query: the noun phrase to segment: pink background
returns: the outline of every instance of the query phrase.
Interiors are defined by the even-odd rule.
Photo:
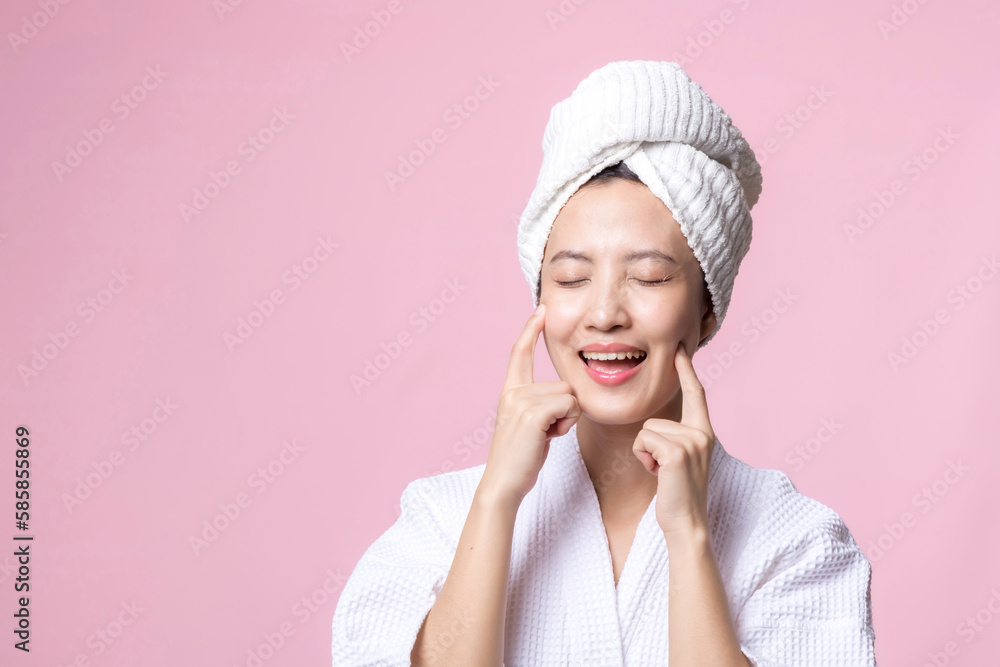
[[[532,309],[515,250],[516,223],[536,180],[548,111],[593,70],[615,59],[677,60],[734,119],[763,162],[763,194],[754,212],[754,238],[720,334],[693,360],[708,393],[714,428],[730,452],[755,466],[784,470],[800,490],[837,510],[873,563],[873,609],[879,663],[991,665],[1000,649],[1000,582],[995,415],[1000,283],[990,259],[1000,250],[996,202],[999,2],[611,2],[308,1],[222,3],[18,0],[2,4],[0,171],[0,468],[13,470],[16,425],[31,428],[31,655],[13,650],[13,473],[0,473],[0,608],[3,664],[227,665],[329,665],[330,624],[341,585],[367,547],[397,518],[400,492],[414,478],[482,463],[511,345]],[[392,191],[384,177],[440,127],[444,140]],[[342,49],[374,16],[392,17],[349,61]],[[384,367],[358,392],[350,379],[377,361]],[[539,343],[536,380],[557,379]],[[197,549],[190,544],[214,520],[223,529]],[[850,238],[861,208],[872,212],[871,223]],[[780,292],[792,295],[789,308],[774,309]],[[402,334],[409,344],[379,358]],[[724,357],[737,341],[744,354]]]

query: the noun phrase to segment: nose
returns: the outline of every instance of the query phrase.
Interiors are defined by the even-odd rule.
[[[595,279],[593,289],[589,290],[589,303],[587,303],[587,325],[602,330],[607,330],[617,326],[627,325],[629,321],[627,298],[621,285],[611,280],[600,281]]]

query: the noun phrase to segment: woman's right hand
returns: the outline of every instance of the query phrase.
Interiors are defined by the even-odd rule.
[[[569,383],[564,381],[535,383],[533,379],[534,348],[544,327],[544,304],[529,319],[512,349],[505,383],[500,396],[495,427],[480,488],[488,491],[494,499],[512,503],[517,506],[534,485],[549,450],[549,440],[554,437],[565,435],[581,416],[581,409]]]

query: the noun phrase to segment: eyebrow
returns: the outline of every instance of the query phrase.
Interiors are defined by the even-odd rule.
[[[625,262],[630,263],[644,259],[655,259],[667,262],[679,266],[681,265],[670,255],[654,249],[646,249],[634,251],[625,256]],[[554,254],[550,260],[550,264],[565,259],[573,259],[593,264],[593,260],[587,255],[578,251],[572,250],[563,250]]]

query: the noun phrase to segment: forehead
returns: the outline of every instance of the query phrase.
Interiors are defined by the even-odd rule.
[[[596,260],[598,256],[612,256],[623,260],[650,259],[654,261],[667,261],[657,258],[657,252],[674,259],[676,264],[684,264],[694,259],[693,253],[676,220],[666,205],[643,184],[617,179],[579,189],[557,215],[547,240],[543,262],[550,262],[555,256],[580,258],[580,253]],[[641,258],[635,254],[639,251],[656,251],[644,253]]]

